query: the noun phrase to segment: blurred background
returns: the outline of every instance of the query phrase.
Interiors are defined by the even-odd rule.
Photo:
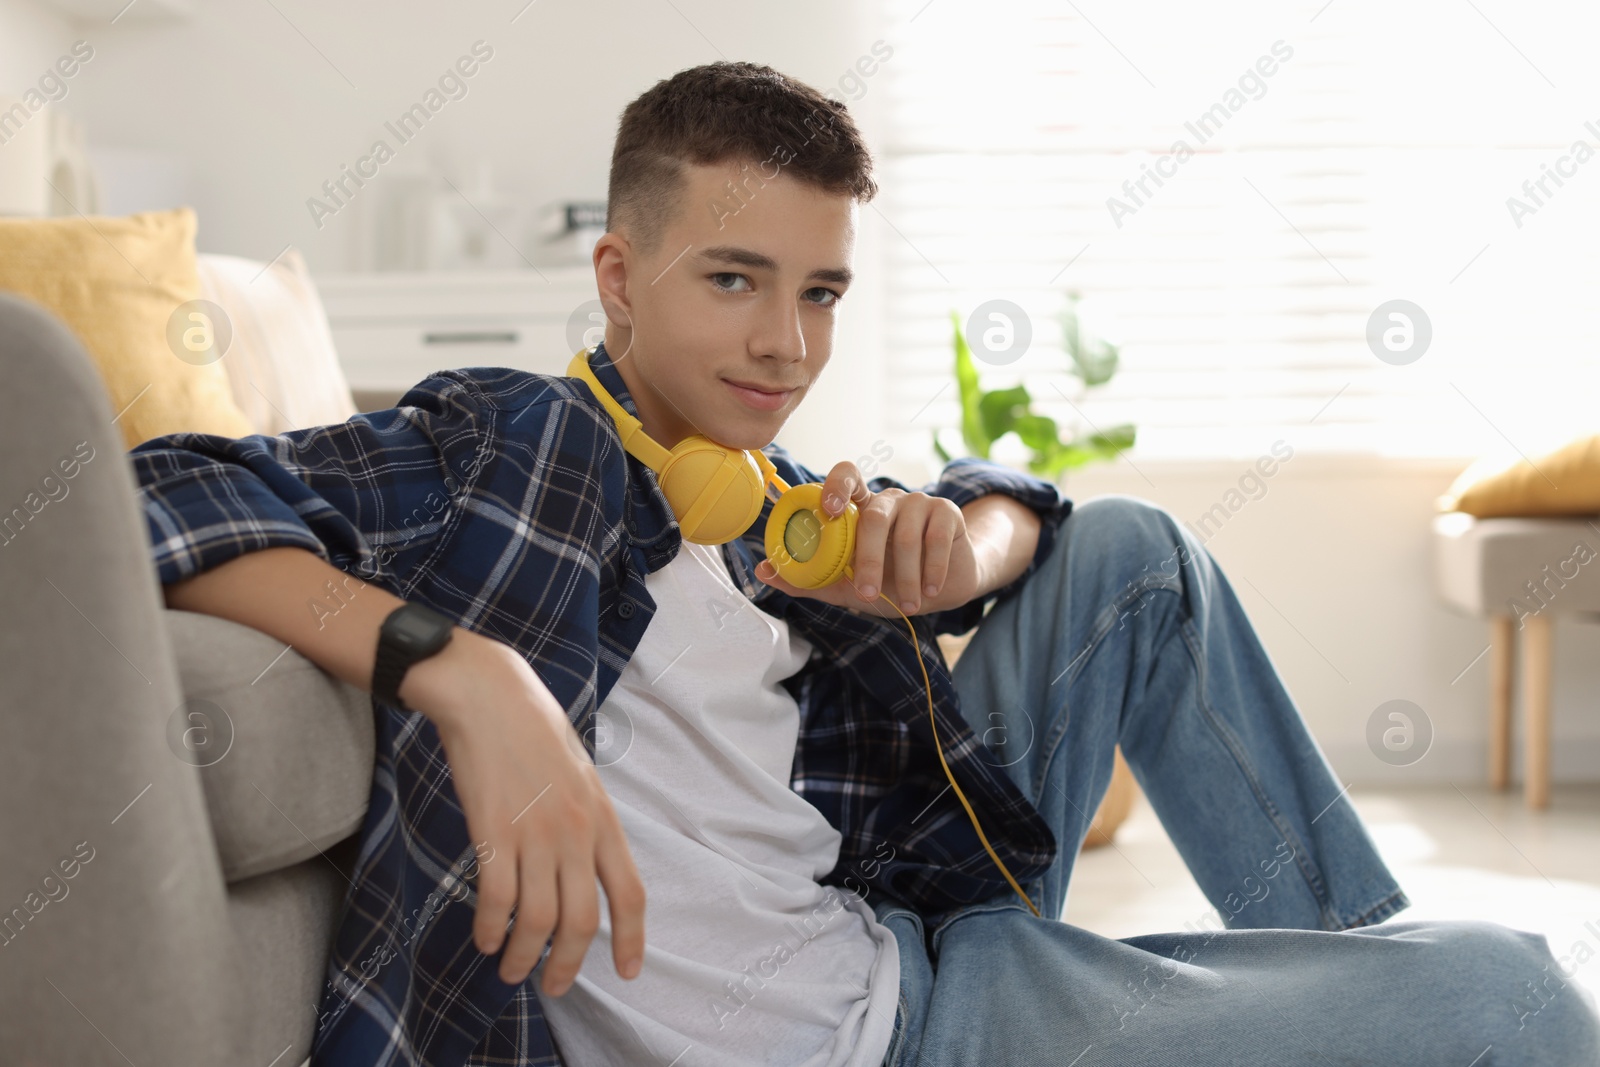
[[[1492,655],[1484,620],[1454,608],[1437,591],[1436,498],[1473,461],[1529,459],[1599,429],[1600,77],[1591,55],[1600,9],[1573,1],[1110,3],[824,0],[803,6],[663,0],[330,3],[285,0],[0,0],[0,212],[16,215],[118,215],[192,205],[200,251],[270,264],[295,249],[316,283],[343,371],[362,410],[385,405],[436,367],[493,364],[559,374],[598,323],[588,253],[602,226],[611,143],[622,106],[662,77],[719,58],[764,62],[847,103],[878,158],[881,197],[862,208],[856,267],[830,370],[779,440],[815,470],[847,458],[920,486],[952,455],[978,453],[1019,465],[1043,460],[1075,501],[1114,491],[1156,501],[1186,523],[1222,564],[1329,759],[1358,799],[1421,908],[1570,924],[1600,912],[1593,834],[1600,800],[1600,631],[1589,618],[1559,616],[1550,685],[1554,806],[1540,814],[1486,785]],[[1146,808],[1138,809],[1115,847],[1086,858],[1075,918],[1120,936],[1205,912]],[[983,392],[1022,388],[1035,420],[980,442],[964,432],[957,334]],[[1372,741],[1375,714],[1400,699],[1421,739],[1405,760]],[[1057,428],[1086,447],[1055,447]]]

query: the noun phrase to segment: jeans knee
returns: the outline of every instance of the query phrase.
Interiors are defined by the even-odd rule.
[[[1554,963],[1546,937],[1542,934],[1516,929],[1499,922],[1479,919],[1449,919],[1430,924],[1434,942],[1444,956],[1435,965],[1460,969],[1464,973],[1476,973],[1483,977],[1500,976],[1511,978],[1533,974]]]
[[[1129,581],[1141,580],[1151,585],[1176,584],[1187,556],[1172,516],[1158,504],[1129,494],[1111,493],[1097,496],[1075,505],[1067,520],[1073,526],[1071,535],[1077,551],[1089,553],[1088,565],[1104,573],[1110,568],[1125,575]]]
[[[1569,956],[1555,957],[1545,934],[1521,930],[1488,920],[1459,920],[1451,922],[1450,951],[1444,965],[1467,977],[1482,995],[1483,1021],[1508,1055],[1520,1051],[1536,1057],[1526,1062],[1581,1062],[1564,1057],[1580,1050],[1591,1058],[1600,1046],[1600,1018],[1596,1014],[1593,997],[1575,978],[1579,961]],[[1559,1052],[1558,1059],[1544,1059]]]

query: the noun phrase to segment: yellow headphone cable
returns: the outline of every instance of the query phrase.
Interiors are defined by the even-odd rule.
[[[1028,906],[1034,916],[1039,917],[1041,913],[1022,889],[991,846],[971,805],[955,781],[946,761],[937,733],[931,684],[914,628],[909,619],[892,600],[886,597],[879,597],[887,602],[901,615],[907,626],[924,678],[927,691],[930,726],[933,730],[936,750],[947,777],[958,798],[969,816],[982,844],[1011,887]]]

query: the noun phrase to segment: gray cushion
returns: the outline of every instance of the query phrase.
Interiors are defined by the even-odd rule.
[[[1433,521],[1434,577],[1437,592],[1447,604],[1474,616],[1507,615],[1515,617],[1537,613],[1546,608],[1555,614],[1600,612],[1600,516],[1565,518],[1476,518],[1460,511],[1438,514]]]
[[[292,1067],[308,1057],[318,1021],[318,1011],[326,983],[325,970],[342,900],[347,889],[357,841],[353,836],[328,851],[328,859],[320,857],[228,886],[227,909],[234,930],[240,994],[246,1005],[236,1046],[243,1062],[259,1067]]]
[[[167,738],[178,757],[202,767],[201,776],[223,873],[229,883],[283,868],[314,856],[360,829],[368,805],[376,747],[370,694],[331,675],[273,637],[233,621],[205,614],[165,609],[185,698],[183,712],[171,718]]]

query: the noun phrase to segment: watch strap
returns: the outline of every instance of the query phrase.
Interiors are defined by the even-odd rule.
[[[399,647],[388,642],[380,636],[377,648],[371,690],[373,696],[380,701],[402,709],[408,710],[399,696],[398,689],[411,663],[410,657]]]
[[[387,616],[380,628],[370,689],[375,699],[403,710],[410,710],[400,697],[398,690],[407,672],[412,665],[437,653],[450,643],[455,623],[448,617],[422,604],[408,602],[398,607]],[[438,629],[438,637],[419,651],[395,639],[392,624],[396,617],[403,614],[417,616],[434,624]]]

